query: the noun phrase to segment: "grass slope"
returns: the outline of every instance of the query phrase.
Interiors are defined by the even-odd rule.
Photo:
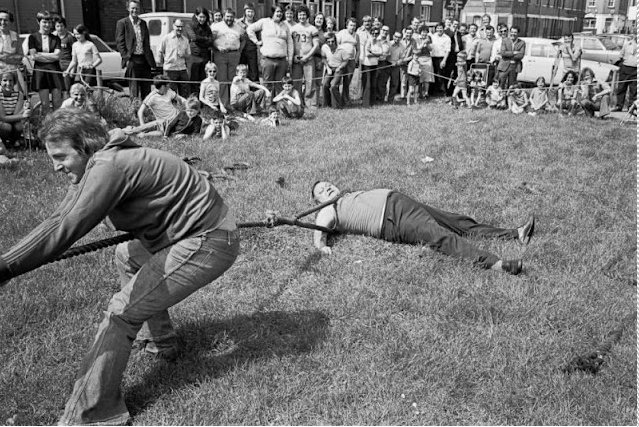
[[[401,425],[468,424],[636,425],[636,324],[628,325],[598,375],[561,373],[560,367],[576,354],[592,350],[606,339],[608,331],[636,308],[636,288],[602,274],[601,268],[615,256],[618,277],[634,277],[636,252],[636,129],[578,118],[516,116],[501,112],[456,110],[435,101],[419,106],[378,107],[372,110],[320,110],[316,119],[290,122],[276,130],[246,124],[228,142],[192,140],[143,142],[183,156],[201,156],[200,168],[214,172],[237,161],[250,163],[250,169],[236,172],[233,180],[216,180],[216,186],[241,221],[263,219],[270,208],[287,217],[311,207],[310,186],[316,179],[330,179],[343,189],[394,188],[446,210],[466,213],[483,222],[518,227],[532,211],[538,216],[536,235],[527,249],[513,242],[477,240],[477,244],[506,258],[524,257],[524,275],[515,277],[480,269],[421,247],[397,245],[354,235],[335,239],[332,257],[322,257],[312,248],[311,231],[288,227],[243,230],[241,255],[226,275],[170,310],[186,353],[176,364],[133,353],[125,378],[124,391],[136,425],[353,424]],[[0,294],[0,423],[51,424],[61,413],[83,355],[92,340],[102,311],[119,286],[112,258],[112,248],[45,267],[12,281]],[[0,248],[7,249],[53,210],[65,192],[65,177],[54,175],[44,152],[31,154],[32,162],[10,171],[0,169]],[[95,229],[83,241],[107,237],[107,233]],[[426,155],[436,159],[429,164],[421,161]]]

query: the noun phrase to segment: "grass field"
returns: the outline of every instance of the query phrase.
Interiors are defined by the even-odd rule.
[[[524,257],[524,273],[516,277],[480,269],[421,247],[392,244],[356,235],[336,238],[330,258],[313,250],[311,231],[288,227],[242,230],[242,254],[226,275],[170,310],[186,353],[173,364],[134,352],[122,386],[135,425],[456,425],[637,425],[636,323],[627,321],[620,340],[612,346],[598,375],[561,372],[561,367],[574,356],[597,348],[626,317],[636,311],[636,287],[627,283],[636,273],[636,127],[577,118],[515,116],[504,112],[455,110],[436,101],[419,106],[386,106],[371,110],[319,111],[315,119],[289,122],[277,130],[246,125],[227,142],[197,140],[144,142],[182,156],[201,156],[200,168],[215,172],[236,162],[248,162],[250,169],[235,172],[232,180],[216,180],[216,186],[241,221],[262,220],[270,208],[287,217],[311,207],[310,186],[317,178],[330,180],[343,189],[394,188],[445,210],[464,213],[494,225],[520,226],[531,211],[537,215],[536,234],[527,248],[512,241],[479,240],[475,243],[508,259]],[[0,424],[53,424],[61,414],[84,353],[92,341],[102,311],[119,285],[110,249],[40,268],[9,283],[0,293]],[[13,170],[0,170],[0,250],[5,250],[55,209],[65,191],[65,177],[54,175],[44,152],[26,154],[32,161]],[[112,235],[95,229],[82,242]],[[614,259],[611,275],[601,270]]]

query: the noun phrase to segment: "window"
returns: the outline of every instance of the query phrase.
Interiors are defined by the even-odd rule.
[[[420,18],[426,22],[430,22],[431,20],[431,6],[427,5],[424,5],[420,6]]]
[[[584,50],[604,50],[604,48],[599,40],[598,40],[591,38],[586,38],[583,40],[583,44],[582,46]]]
[[[589,18],[584,20],[584,29],[589,28],[595,28],[596,24],[596,19],[594,18]]]
[[[556,50],[552,45],[540,44],[532,44],[530,52],[530,55],[536,57],[548,57],[553,58],[556,54]]]
[[[384,9],[385,3],[380,1],[374,1],[372,2],[371,3],[371,16],[374,17],[381,17],[383,21],[384,15]]]
[[[221,3],[221,10],[223,11],[229,8],[233,9],[235,12],[237,9],[237,4],[236,0],[222,0]]]
[[[151,36],[158,36],[162,34],[162,24],[161,20],[157,19],[152,19],[147,22],[150,37]]]
[[[588,0],[588,2],[587,6],[590,7],[596,7],[596,0]]]
[[[307,4],[308,9],[309,7],[310,13],[309,20],[313,19],[313,17],[317,14],[320,9],[319,8],[319,1],[317,0],[309,0]]]
[[[610,8],[614,8],[615,6],[615,0],[608,0],[608,7]]]

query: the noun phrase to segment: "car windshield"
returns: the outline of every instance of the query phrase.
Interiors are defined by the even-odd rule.
[[[92,41],[95,45],[97,47],[98,51],[102,53],[107,52],[112,52],[112,49],[101,39],[96,36],[92,35],[91,37]]]
[[[619,50],[619,46],[610,39],[606,38],[601,38],[601,40],[607,51],[608,50]]]

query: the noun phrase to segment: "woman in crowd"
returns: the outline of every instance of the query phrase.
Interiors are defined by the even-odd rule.
[[[335,18],[333,17],[327,17],[325,18],[326,24],[326,30],[325,28],[326,33],[331,32],[337,33],[338,29],[337,22]]]
[[[30,117],[31,110],[28,105],[25,105],[25,97],[21,92],[14,89],[14,77],[15,73],[7,71],[2,74],[0,84],[0,144],[4,141],[11,146],[17,143],[23,130],[24,121]]]
[[[0,72],[9,71],[13,71],[20,88],[24,95],[28,93],[27,86],[24,77],[21,72],[17,71],[17,67],[21,66],[24,55],[22,48],[22,44],[17,33],[9,29],[9,25],[14,22],[14,18],[13,13],[5,9],[0,9],[0,35],[2,39],[2,43],[0,43]]]
[[[357,28],[357,22],[355,18],[349,18],[346,23],[346,28],[338,32],[336,38],[339,47],[345,51],[348,56],[348,63],[342,78],[342,105],[348,105],[350,98],[349,90],[354,71],[357,65],[357,61],[359,56],[359,37],[356,32]]]
[[[287,71],[291,66],[293,58],[293,42],[290,30],[288,26],[283,20],[284,14],[283,6],[277,5],[272,8],[272,16],[261,19],[254,23],[249,25],[246,30],[248,37],[260,48],[260,52],[262,56],[261,64],[262,68],[262,75],[266,86],[272,94],[280,92],[282,87],[281,82]],[[256,33],[261,31],[261,40],[258,40]]]
[[[296,23],[295,17],[296,19],[295,7],[291,4],[290,4],[285,7],[284,12],[285,22],[288,26],[290,30]]]
[[[377,71],[379,58],[383,53],[380,37],[380,29],[374,26],[371,30],[371,36],[367,41],[364,48],[364,53],[362,65],[362,93],[363,107],[371,107],[376,101]]]
[[[221,11],[222,10],[216,9],[210,12],[210,19],[211,25],[219,22],[223,21],[223,15]]]
[[[191,56],[188,63],[191,85],[191,93],[197,93],[199,90],[199,82],[206,78],[205,67],[208,61],[212,61],[211,55],[213,44],[213,35],[210,27],[209,12],[205,7],[196,7],[194,14],[190,23],[185,26],[187,36],[190,41]]]
[[[322,105],[321,99],[322,87],[322,80],[324,68],[324,64],[322,60],[322,47],[326,42],[326,18],[322,12],[316,14],[313,21],[314,25],[318,31],[319,47],[314,54],[315,68],[315,78],[313,82],[316,105]]]
[[[420,97],[424,99],[428,97],[430,83],[434,82],[433,65],[432,59],[430,54],[432,41],[430,37],[428,27],[424,25],[420,28],[419,37],[416,41],[415,53],[417,54],[418,62],[420,66],[420,82],[421,90]]]
[[[51,101],[54,111],[58,109],[62,103],[61,92],[64,85],[59,59],[61,47],[61,43],[59,38],[51,34],[53,22],[51,14],[47,11],[37,12],[36,16],[40,30],[31,34],[28,39],[29,55],[34,61],[34,66],[32,82],[32,89],[38,91],[40,99],[42,103],[42,112],[44,116],[50,111],[50,104],[49,95],[51,95]]]
[[[559,114],[563,114],[565,109],[569,115],[575,115],[580,105],[579,102],[579,86],[577,85],[578,77],[577,73],[571,70],[564,75],[558,89],[558,96]]]
[[[599,111],[599,118],[603,120],[610,112],[610,99],[611,87],[605,82],[601,82],[595,79],[594,73],[592,69],[587,67],[582,70],[581,77],[581,99],[580,103],[585,112],[590,118],[595,118],[594,111]]]
[[[77,41],[72,46],[72,57],[71,61],[63,75],[65,77],[72,75],[77,71],[78,76],[80,81],[84,81],[88,86],[94,86],[97,84],[96,73],[96,68],[102,63],[102,59],[96,46],[90,39],[90,35],[87,28],[83,24],[79,24],[72,30]]]

